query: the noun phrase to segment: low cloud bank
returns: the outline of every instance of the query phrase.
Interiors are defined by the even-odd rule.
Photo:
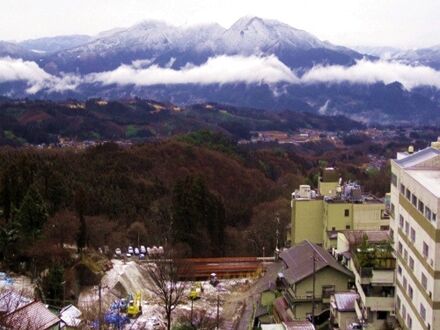
[[[243,56],[229,56],[223,55],[207,59],[207,62],[199,66],[188,65],[179,70],[172,69],[168,66],[164,67],[160,67],[156,65],[152,65],[147,68],[141,68],[137,65],[123,65],[113,71],[99,73],[88,76],[88,79],[96,82],[100,82],[105,85],[112,84],[117,84],[122,85],[133,84],[139,86],[146,86],[162,84],[205,84],[250,83],[265,83],[269,84],[281,82],[298,83],[298,77],[284,64],[275,56],[262,57],[254,56],[245,57]]]
[[[384,60],[373,62],[366,60],[360,60],[357,64],[350,67],[346,67],[337,65],[329,66],[315,66],[301,77],[301,82],[308,83],[317,83],[321,82],[328,83],[335,83],[348,82],[358,84],[371,84],[381,82],[387,84],[395,82],[400,82],[406,89],[410,90],[415,87],[422,86],[432,86],[440,88],[440,72],[425,66],[413,66],[395,62],[389,62]]]
[[[54,76],[49,74],[42,69],[34,61],[25,61],[21,59],[13,59],[9,57],[0,58],[0,83],[8,82],[23,81],[27,83],[28,87],[25,91],[29,94],[34,94],[43,89],[48,89],[49,91],[60,92],[67,90],[74,90],[81,82],[81,78],[73,75],[64,75],[61,77]]]
[[[210,59],[205,63],[199,66],[188,65],[180,70],[154,65],[145,68],[137,65],[123,65],[113,71],[99,73],[88,77],[89,81],[98,82],[104,85],[112,84],[145,86],[163,84],[211,84],[218,83],[222,84],[242,82],[247,83],[264,83],[271,84],[283,82],[294,84],[337,83],[347,82],[355,84],[372,84],[380,82],[387,84],[398,81],[408,90],[420,86],[432,86],[440,89],[440,71],[424,66],[414,66],[382,60],[373,62],[364,59],[349,67],[338,65],[323,66],[319,65],[312,68],[300,77],[286,66],[274,55],[266,57],[220,56]]]
[[[165,84],[199,84],[203,85],[214,84],[244,83],[251,84],[266,84],[273,85],[279,83],[297,84],[338,83],[347,82],[355,84],[371,84],[381,82],[387,84],[398,81],[408,90],[420,86],[432,86],[440,89],[440,72],[425,66],[414,66],[382,60],[373,62],[366,60],[361,60],[351,67],[347,67],[336,65],[323,66],[317,65],[300,76],[291,70],[274,55],[264,57],[254,56],[229,56],[223,55],[208,59],[205,63],[198,66],[189,64],[178,70],[173,69],[169,66],[161,67],[157,65],[151,65],[149,60],[134,61],[131,65],[122,65],[114,70],[105,72],[95,73],[84,76],[69,75],[54,76],[44,71],[34,62],[8,58],[0,58],[0,83],[19,81],[27,82],[27,93],[34,94],[42,90],[46,90],[50,92],[62,92],[68,90],[74,90],[82,84],[123,85],[147,86]]]

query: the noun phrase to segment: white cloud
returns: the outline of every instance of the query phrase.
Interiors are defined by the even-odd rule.
[[[381,61],[374,62],[366,60],[360,60],[357,64],[350,67],[346,67],[337,65],[327,66],[315,66],[301,77],[301,81],[305,83],[317,83],[321,82],[336,83],[347,82],[359,84],[371,84],[381,82],[387,84],[395,82],[399,82],[407,89],[411,89],[420,86],[432,86],[440,88],[440,72],[429,67],[423,66],[413,66],[395,62]]]
[[[79,77],[72,75],[65,75],[61,77],[57,77],[49,74],[40,68],[35,62],[29,61],[25,61],[21,59],[13,59],[9,57],[0,58],[0,83],[7,82],[22,81],[26,81],[28,86],[26,92],[29,94],[34,94],[43,89],[47,89],[50,91],[54,91],[58,92],[62,91],[75,89],[81,81]]]
[[[124,85],[131,84],[141,86],[145,86],[161,84],[222,84],[242,82],[243,83],[265,83],[269,84],[281,82],[285,82],[294,83],[299,82],[297,76],[275,56],[260,57],[256,56],[229,56],[224,55],[210,58],[205,63],[199,66],[188,65],[179,70],[153,65],[147,68],[140,68],[136,65],[123,65],[112,71],[88,75],[88,80],[99,82],[105,85],[114,84]]]
[[[424,66],[414,66],[382,60],[373,62],[364,59],[349,67],[335,65],[314,67],[299,77],[275,56],[260,57],[256,56],[228,56],[224,55],[211,58],[199,66],[189,64],[178,71],[167,66],[161,67],[154,65],[148,60],[135,61],[130,65],[123,65],[112,71],[91,74],[84,76],[65,74],[58,76],[51,75],[43,70],[34,62],[18,59],[0,58],[0,82],[26,81],[28,86],[26,93],[33,94],[45,89],[50,92],[61,92],[75,89],[82,84],[90,83],[126,85],[147,86],[163,84],[226,84],[230,83],[267,84],[272,85],[275,97],[285,93],[282,83],[297,84],[333,83],[373,84],[379,82],[387,84],[398,81],[408,90],[420,86],[432,86],[440,89],[440,71]],[[325,104],[322,111],[326,109]]]
[[[433,86],[440,89],[440,71],[424,66],[414,66],[383,60],[373,62],[365,59],[358,61],[355,65],[348,67],[337,65],[323,66],[319,65],[312,68],[299,78],[295,73],[286,66],[275,56],[260,57],[256,56],[229,56],[223,55],[208,59],[206,63],[199,66],[189,64],[178,71],[167,66],[163,67],[152,65],[148,67],[138,65],[138,60],[131,65],[123,65],[112,71],[98,73],[89,75],[86,80],[90,82],[98,82],[104,85],[112,84],[146,86],[162,84],[223,84],[240,82],[247,83],[262,83],[273,84],[284,82],[293,84],[338,83],[346,82],[356,84],[372,84],[380,82],[387,84],[398,81],[408,90],[420,86]]]

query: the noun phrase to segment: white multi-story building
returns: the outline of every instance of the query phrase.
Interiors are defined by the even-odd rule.
[[[393,241],[397,261],[396,277],[395,313],[403,329],[440,329],[440,221],[438,217],[440,205],[440,142],[435,142],[429,147],[417,152],[399,153],[397,159],[391,161],[391,207],[390,235]]]

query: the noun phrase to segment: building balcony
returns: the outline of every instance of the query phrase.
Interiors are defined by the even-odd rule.
[[[368,285],[368,284],[380,286],[383,285],[393,285],[395,276],[395,258],[387,258],[385,262],[385,259],[382,267],[362,267],[357,260],[354,258],[350,260],[349,267],[353,272],[357,281],[363,285]]]
[[[366,285],[361,285],[358,283],[356,283],[357,290],[359,294],[361,304],[365,309],[373,311],[394,311],[394,286],[385,287]]]

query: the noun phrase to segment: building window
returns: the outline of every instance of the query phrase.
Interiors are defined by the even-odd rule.
[[[398,269],[398,274],[401,275],[402,275],[402,268],[399,264]]]
[[[411,270],[414,270],[414,259],[411,257],[409,257],[409,266]]]
[[[431,218],[432,211],[431,213],[430,207],[429,209],[426,205],[425,208],[425,217],[429,220],[431,221],[432,217]]]
[[[409,223],[407,220],[405,223],[405,233],[408,237],[409,233]]]
[[[436,220],[436,213],[432,213],[432,221],[435,222]]]
[[[413,299],[413,289],[410,284],[409,286],[408,284],[408,294],[411,299]]]
[[[394,230],[392,229],[391,228],[389,232],[390,234],[391,241],[394,241]]]
[[[426,310],[423,304],[420,304],[420,314],[423,320],[426,320]]]
[[[393,218],[394,216],[395,210],[395,206],[392,202],[390,208],[390,212],[392,216]]]
[[[428,258],[429,254],[429,248],[427,244],[425,243],[427,242],[423,242],[423,256],[426,258]]]
[[[417,207],[417,198],[413,193],[412,198],[412,203],[414,207]]]
[[[403,196],[405,193],[405,186],[402,184],[400,184],[400,191]]]
[[[406,249],[404,249],[404,258],[405,262],[408,262],[408,253]]]
[[[350,225],[346,225],[346,229],[349,230],[350,229]]]
[[[411,191],[408,189],[406,189],[406,197],[409,201],[411,198]]]
[[[387,225],[383,226],[380,226],[380,230],[383,231],[385,231],[389,230],[389,226]],[[391,238],[392,240],[392,237]]]
[[[418,205],[418,209],[423,215],[424,213],[424,204],[423,202],[419,200]]]
[[[403,284],[402,282],[405,292],[407,288],[407,280],[405,276],[403,276]]]
[[[345,209],[344,212],[344,216],[347,217],[349,216],[349,209]]]
[[[386,320],[387,318],[388,312],[384,311],[377,311],[377,319],[380,320]]]
[[[410,234],[411,238],[411,241],[414,243],[416,239],[416,233],[414,228],[411,228],[411,236]]]
[[[408,313],[407,318],[407,323],[408,329],[412,329],[412,319]]]
[[[331,295],[335,293],[335,286],[333,285],[326,285],[322,286],[322,298],[330,298]]]
[[[393,186],[397,187],[397,177],[393,172],[391,175],[391,182]]]
[[[396,302],[396,309],[399,310],[400,310],[401,306],[401,300],[399,296],[397,294],[396,299],[397,297]]]
[[[400,228],[403,228],[404,224],[404,219],[402,215],[400,215],[399,218],[399,224]]]
[[[423,272],[421,274],[421,283],[424,289],[426,290],[427,288],[427,278]]]
[[[398,252],[401,256],[402,252],[403,247],[401,242],[398,242]]]

